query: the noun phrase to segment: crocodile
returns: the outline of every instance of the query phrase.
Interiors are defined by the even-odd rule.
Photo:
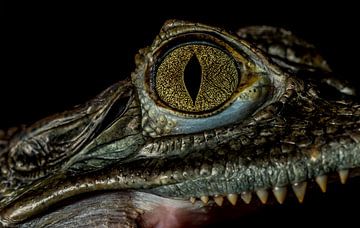
[[[314,46],[284,29],[267,26],[249,26],[232,33],[223,29],[202,24],[169,19],[163,26],[152,44],[140,50],[135,57],[136,67],[131,76],[112,85],[91,100],[68,111],[51,116],[27,126],[0,131],[0,226],[37,227],[107,226],[126,227],[181,227],[200,226],[208,221],[211,209],[218,206],[245,205],[254,203],[253,195],[258,195],[258,203],[267,203],[272,191],[274,200],[282,205],[289,194],[302,203],[309,183],[317,183],[324,193],[328,183],[338,177],[343,184],[350,177],[357,177],[360,173],[360,108],[355,89],[347,82],[335,77],[326,61]]]

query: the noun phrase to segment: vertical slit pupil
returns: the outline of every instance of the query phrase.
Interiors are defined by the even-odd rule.
[[[201,66],[197,57],[194,53],[193,55],[188,62],[185,68],[184,73],[184,82],[187,90],[191,98],[192,98],[193,104],[195,104],[196,98],[200,89],[201,79],[202,75]]]

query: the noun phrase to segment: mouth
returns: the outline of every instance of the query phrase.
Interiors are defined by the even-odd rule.
[[[291,218],[295,221],[301,217],[324,216],[335,214],[342,220],[355,212],[349,209],[339,210],[339,208],[349,207],[359,201],[357,191],[359,187],[360,168],[342,169],[333,168],[331,172],[315,177],[308,178],[300,182],[278,186],[264,186],[257,188],[260,184],[255,180],[248,180],[247,184],[251,184],[247,191],[241,190],[241,179],[234,177],[236,173],[228,174],[236,165],[236,159],[232,158],[230,153],[226,153],[227,175],[219,170],[221,162],[210,165],[202,161],[200,166],[199,158],[200,154],[193,153],[186,158],[169,160],[137,161],[130,166],[142,170],[141,174],[132,169],[121,169],[122,173],[129,177],[125,184],[129,186],[127,191],[116,190],[112,184],[111,173],[104,179],[96,177],[88,184],[97,182],[98,187],[84,194],[77,195],[53,205],[49,215],[33,220],[40,223],[44,219],[53,219],[61,223],[65,221],[55,216],[72,213],[75,222],[81,217],[91,215],[91,220],[113,220],[114,224],[119,220],[119,211],[124,211],[132,216],[137,225],[141,227],[216,227],[227,223],[230,227],[255,224],[264,225],[274,222],[275,224],[286,216]],[[147,182],[152,182],[153,187],[142,185],[139,180],[144,180],[144,174]],[[226,154],[217,153],[220,157],[212,156],[212,160],[222,161],[221,156]],[[298,222],[304,224],[310,221],[306,219]],[[146,173],[152,169],[152,177]],[[210,166],[217,169],[207,170]],[[82,208],[88,208],[86,214]],[[323,224],[329,221],[319,220]],[[331,154],[327,154],[328,158],[332,158]],[[324,159],[321,164],[328,163]],[[247,173],[252,176],[253,172]],[[281,223],[276,225],[281,227]],[[234,161],[232,165],[230,161]]]
[[[333,219],[326,219],[330,217],[340,221],[344,225],[354,225],[357,212],[352,206],[357,206],[360,201],[358,194],[360,187],[359,170],[353,169],[346,184],[342,184],[336,172],[328,176],[329,185],[325,194],[315,181],[308,181],[306,196],[301,204],[297,202],[297,195],[289,190],[286,200],[281,205],[271,193],[265,205],[258,197],[254,197],[249,204],[239,193],[239,198],[235,205],[225,197],[220,207],[212,196],[206,203],[199,199],[194,202],[187,200],[163,197],[140,191],[112,191],[92,192],[67,199],[49,209],[46,216],[41,215],[22,225],[26,227],[41,224],[48,224],[68,226],[75,226],[80,220],[84,226],[93,226],[97,224],[105,224],[111,226],[125,225],[143,227],[201,227],[206,228],[224,226],[230,227],[266,225],[275,225],[279,227],[288,227],[288,221],[301,225],[312,224],[325,226],[333,223]],[[133,220],[135,224],[124,224],[122,220],[122,213]]]
[[[349,207],[353,202],[359,202],[357,191],[359,184],[360,168],[344,169],[335,168],[331,171],[312,177],[307,166],[309,177],[301,181],[285,184],[280,186],[270,182],[264,188],[264,176],[252,175],[258,171],[250,171],[249,175],[262,180],[261,181],[237,176],[232,172],[233,167],[240,166],[237,162],[230,163],[237,160],[231,157],[226,163],[224,172],[219,171],[219,164],[205,165],[200,165],[193,169],[193,173],[189,172],[187,177],[192,176],[198,177],[178,184],[168,183],[175,179],[179,180],[179,171],[163,174],[161,180],[164,185],[145,191],[152,194],[189,203],[185,209],[174,210],[175,203],[166,207],[164,205],[156,207],[142,215],[142,221],[146,227],[155,227],[160,224],[169,224],[168,216],[175,220],[179,227],[189,227],[191,223],[195,227],[215,227],[226,224],[233,228],[242,225],[266,225],[273,224],[282,227],[277,221],[286,218],[292,218],[291,220],[296,221],[303,217],[322,216],[328,216],[332,214],[342,220],[355,212],[350,209],[340,212],[339,208]],[[272,173],[277,176],[276,180],[279,181],[279,177],[274,170],[271,170],[271,165],[267,164],[268,170],[262,170],[261,173]],[[186,165],[182,166],[180,160],[175,163],[180,167],[178,170],[187,170]],[[184,163],[200,159],[190,156],[189,160],[181,159]],[[329,222],[319,218],[318,223],[323,225]],[[309,220],[301,220],[296,223],[306,224]],[[253,186],[244,191],[243,185]],[[214,156],[214,160],[220,161],[223,159]],[[321,164],[328,163],[325,157]],[[193,215],[185,216],[188,211]],[[332,158],[332,154],[327,154],[328,158]],[[177,227],[172,223],[169,227]],[[236,170],[240,173],[247,173],[242,171]],[[247,183],[242,183],[245,178]],[[217,178],[211,178],[212,174]],[[206,210],[201,212],[199,208]],[[168,214],[162,214],[165,210]]]

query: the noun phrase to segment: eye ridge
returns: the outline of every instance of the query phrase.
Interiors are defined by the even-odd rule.
[[[202,79],[202,68],[200,63],[195,53],[194,52],[192,56],[189,60],[184,70],[183,79],[185,87],[191,98],[193,102],[194,107],[195,105],[196,99],[199,93]]]

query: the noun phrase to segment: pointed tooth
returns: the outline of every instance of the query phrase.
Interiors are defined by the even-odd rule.
[[[349,170],[340,170],[338,171],[341,183],[344,184],[346,183],[349,175]]]
[[[223,196],[215,196],[214,199],[215,203],[219,206],[222,206],[224,200]]]
[[[260,200],[263,204],[267,204],[266,203],[268,199],[268,191],[265,189],[258,189],[256,192],[257,195]]]
[[[287,191],[287,187],[274,187],[273,190],[272,189],[274,195],[276,199],[279,204],[283,204],[284,200],[285,202]]]
[[[229,194],[228,193],[227,198],[232,205],[235,206],[238,198],[238,195],[236,194]]]
[[[307,183],[306,181],[304,182],[294,183],[292,186],[292,188],[300,204],[301,203],[302,203],[304,199],[304,198],[306,191]]]
[[[209,197],[207,196],[201,196],[200,198],[202,202],[206,205],[208,203],[209,199]]]
[[[193,205],[195,203],[196,199],[195,197],[190,197],[190,201]]]
[[[327,188],[327,176],[325,175],[320,175],[322,176],[317,176],[315,179],[316,182],[319,186],[321,190],[321,191],[325,193]]]
[[[241,195],[241,197],[246,204],[249,204],[251,202],[252,196],[251,192],[242,192]]]

